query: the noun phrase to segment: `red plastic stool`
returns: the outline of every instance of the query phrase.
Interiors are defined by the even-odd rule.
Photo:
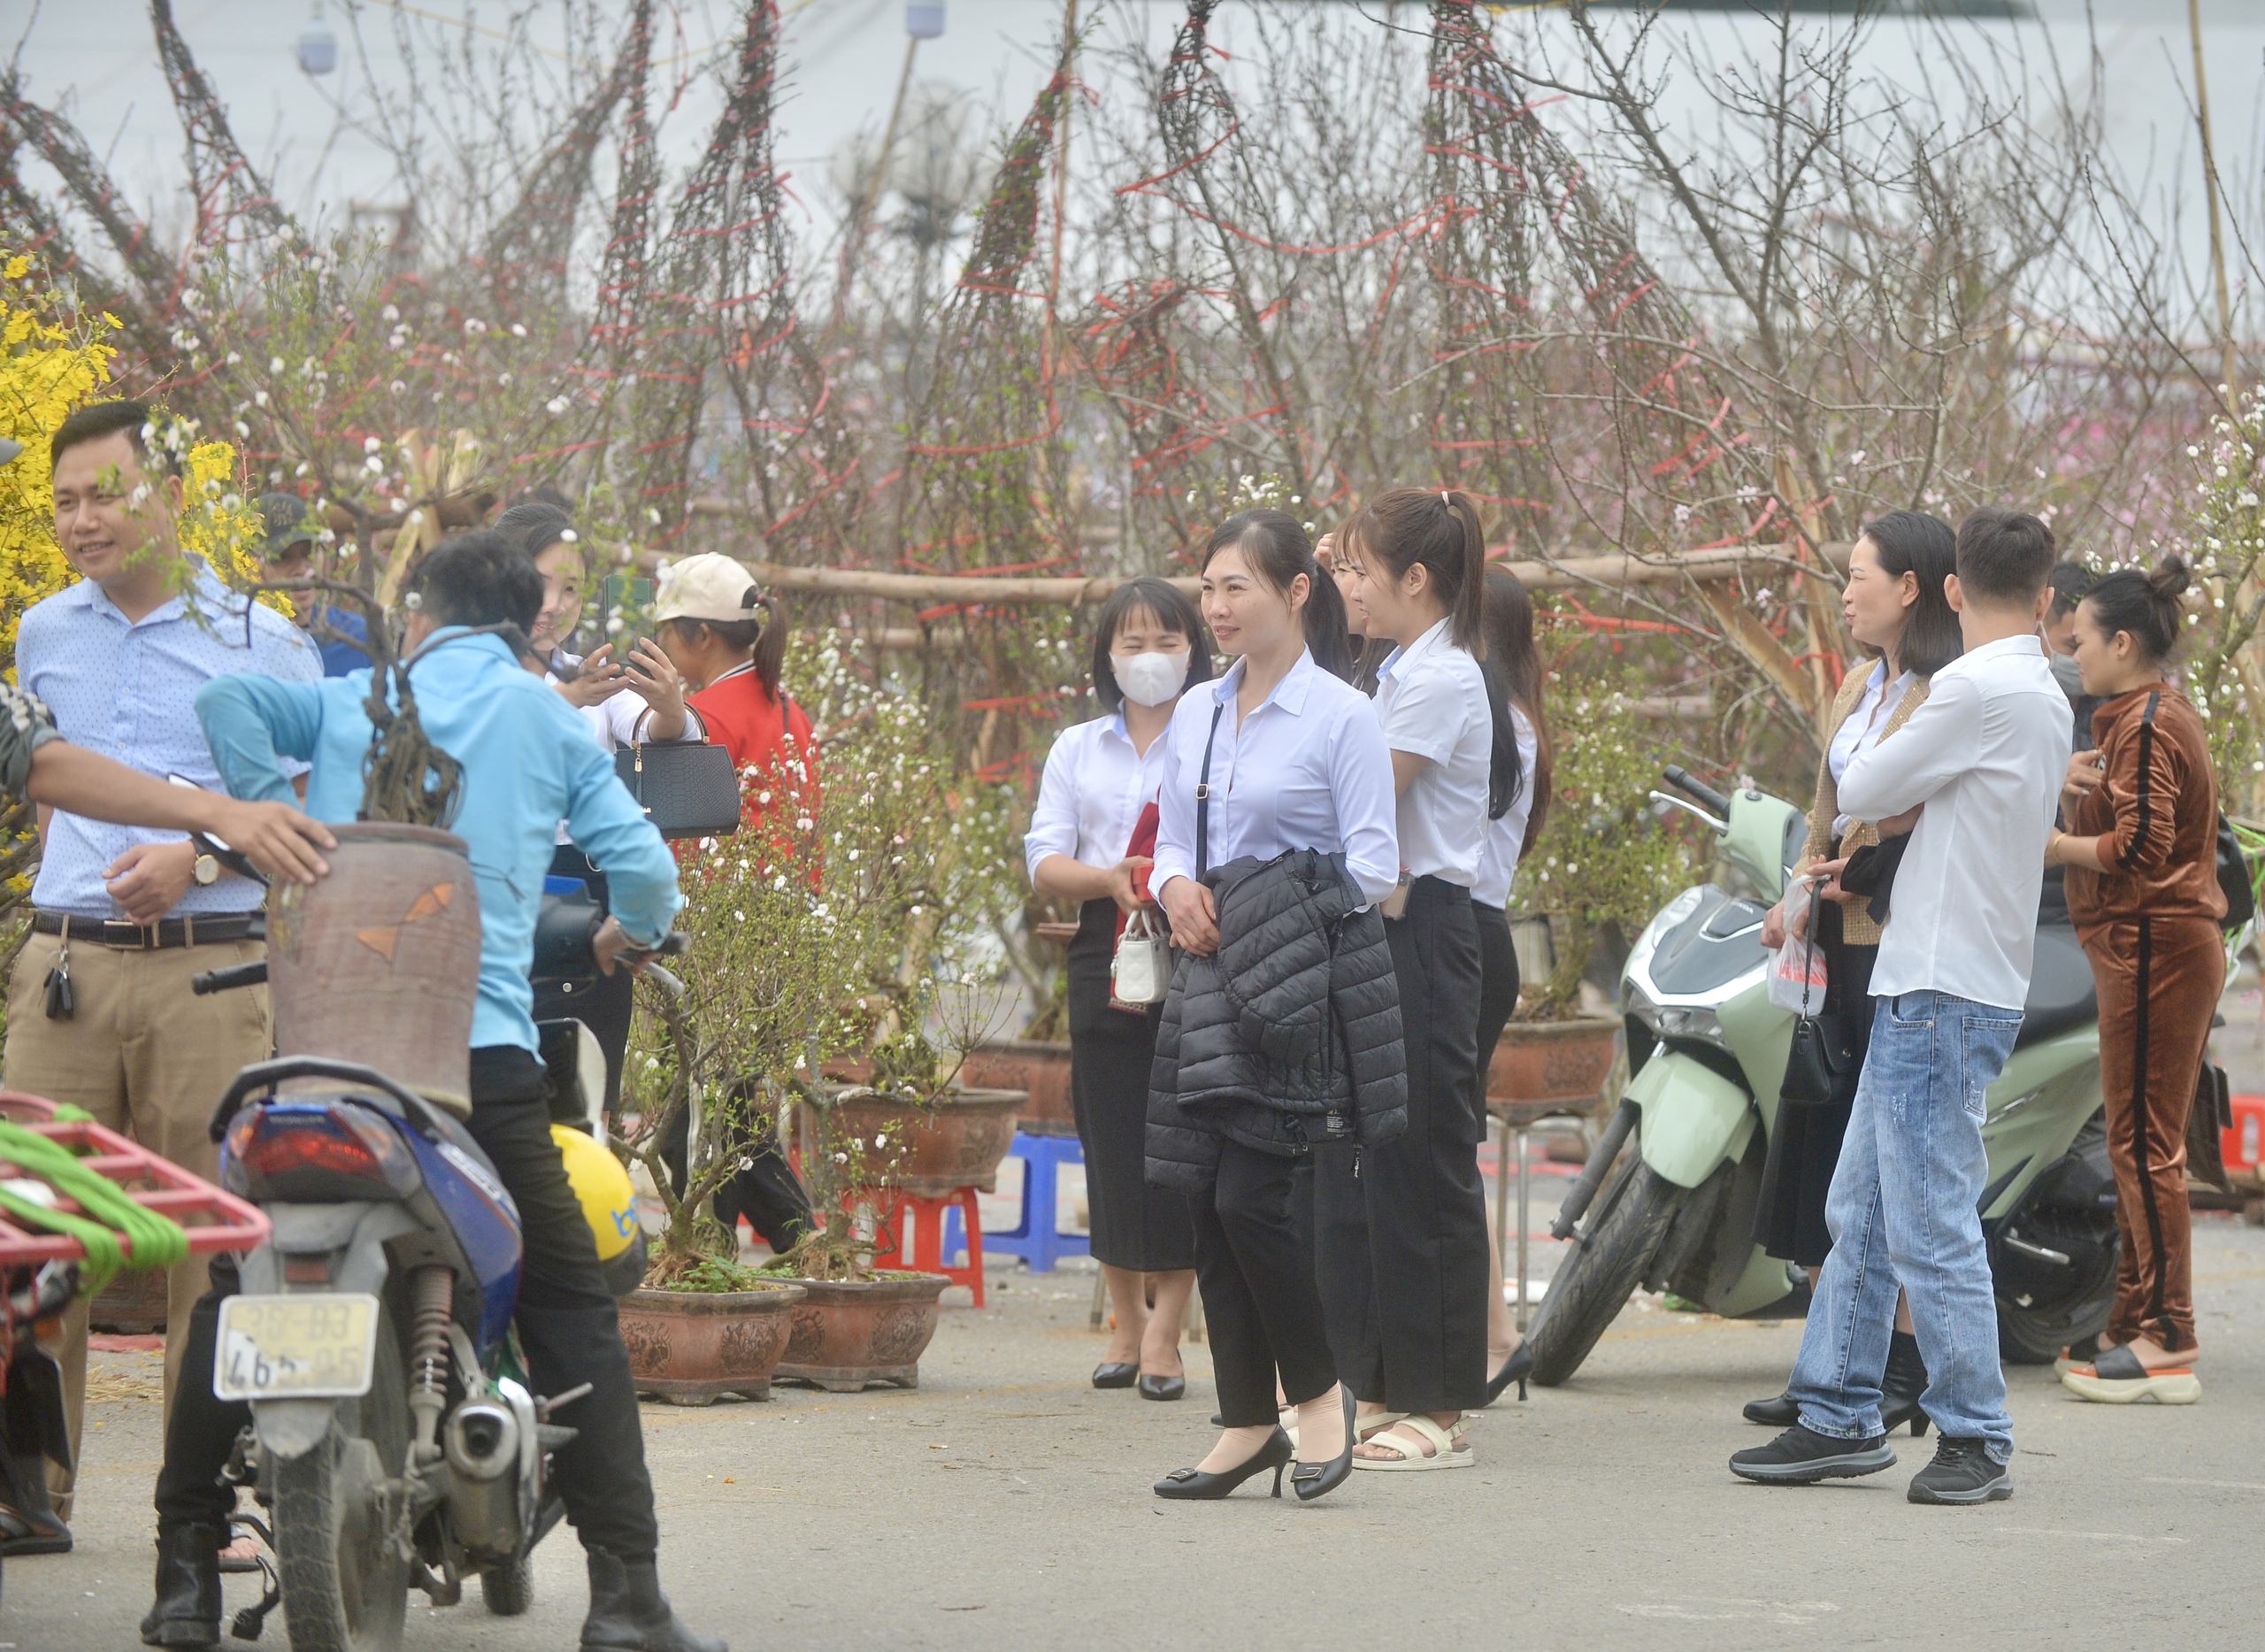
[[[871,1187],[852,1190],[843,1195],[846,1209],[866,1203],[874,1210],[879,1230],[893,1234],[898,1243],[894,1265],[936,1273],[971,1289],[975,1308],[985,1306],[983,1250],[976,1189],[971,1186],[960,1187],[942,1198],[923,1197],[892,1189]],[[960,1266],[950,1265],[942,1252],[945,1212],[956,1206],[961,1210],[967,1234],[967,1264]],[[911,1219],[909,1233],[906,1226],[907,1207]],[[876,1264],[889,1265],[877,1253]]]

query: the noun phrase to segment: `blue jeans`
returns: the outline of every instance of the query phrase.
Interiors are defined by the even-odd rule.
[[[1878,1000],[1872,1036],[1828,1200],[1827,1222],[1835,1241],[1823,1269],[1789,1387],[1805,1426],[1828,1436],[1862,1440],[1882,1433],[1878,1403],[1900,1284],[1908,1296],[1916,1339],[1931,1379],[1921,1404],[1945,1437],[1984,1440],[1992,1459],[2004,1464],[2012,1455],[2012,1431],[1999,1354],[1994,1294],[1978,1209],[1987,1174],[1982,1135],[1985,1090],[2003,1069],[2021,1026],[2022,1013],[1929,990]]]

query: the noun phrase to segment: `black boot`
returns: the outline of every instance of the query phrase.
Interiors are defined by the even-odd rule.
[[[1908,1421],[1914,1437],[1924,1437],[1931,1423],[1919,1401],[1931,1381],[1914,1334],[1895,1330],[1892,1334],[1890,1350],[1883,1376],[1880,1406],[1884,1431],[1891,1434]]]
[[[626,1562],[609,1553],[594,1549],[586,1553],[592,1602],[580,1635],[583,1652],[729,1652],[725,1640],[696,1634],[677,1617],[658,1586],[656,1562],[650,1558]]]
[[[141,1624],[141,1640],[146,1647],[218,1648],[222,1597],[218,1560],[221,1537],[216,1525],[202,1521],[181,1523],[159,1530],[154,1604]]]

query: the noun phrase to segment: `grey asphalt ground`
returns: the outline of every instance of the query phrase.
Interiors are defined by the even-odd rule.
[[[1208,1448],[1208,1352],[1191,1344],[1189,1398],[1163,1405],[1086,1385],[1102,1340],[1086,1330],[1091,1274],[996,1270],[988,1308],[948,1308],[917,1391],[838,1395],[779,1387],[772,1402],[645,1412],[664,1533],[664,1579],[688,1616],[739,1648],[1290,1646],[1385,1648],[1401,1642],[1618,1648],[2093,1644],[2256,1647],[2265,1630],[2255,1572],[2265,1522],[2265,1230],[2216,1214],[2197,1222],[2205,1399],[2194,1408],[2117,1410],[2072,1402],[2043,1368],[2010,1372],[2019,1444],[2013,1502],[1971,1510],[1915,1507],[1901,1494],[1930,1447],[1903,1436],[1897,1470],[1818,1489],[1759,1488],[1732,1479],[1723,1460],[1763,1435],[1738,1418],[1743,1400],[1777,1392],[1797,1346],[1798,1327],[1678,1316],[1639,1296],[1570,1385],[1505,1401],[1475,1422],[1476,1469],[1425,1475],[1364,1474],[1309,1509],[1247,1491],[1223,1504],[1162,1504],[1149,1483]],[[150,1584],[149,1491],[160,1449],[154,1396],[96,1402],[74,1555],[7,1564],[0,1648],[131,1648]],[[493,1619],[477,1602],[434,1612],[413,1595],[407,1645],[420,1648],[571,1648],[585,1599],[578,1548],[564,1530],[538,1550],[538,1605],[520,1620]],[[155,1396],[155,1355],[97,1355],[98,1390]],[[229,1579],[231,1609],[252,1598],[249,1579]],[[1536,1231],[1564,1181],[1537,1196]]]

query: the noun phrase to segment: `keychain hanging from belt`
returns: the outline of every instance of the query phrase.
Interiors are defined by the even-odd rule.
[[[75,1001],[69,975],[70,921],[66,916],[64,919],[56,958],[44,980],[44,1010],[47,1019],[69,1020],[75,1017]]]

